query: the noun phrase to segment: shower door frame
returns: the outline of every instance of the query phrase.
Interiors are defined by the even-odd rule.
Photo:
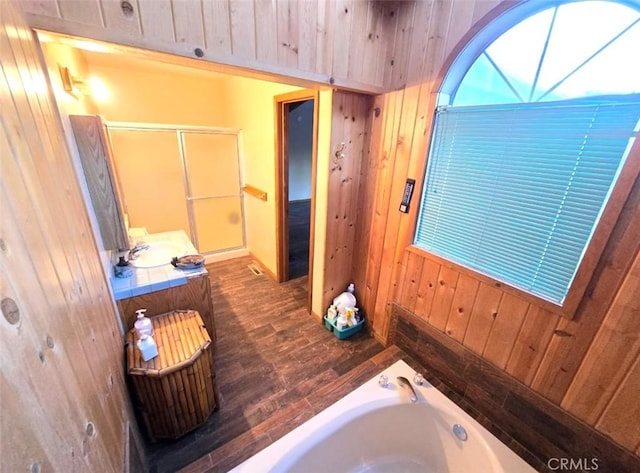
[[[244,185],[243,164],[242,130],[237,128],[209,127],[189,125],[167,124],[137,122],[105,121],[105,128],[109,139],[109,143],[111,147],[111,139],[110,130],[137,131],[174,131],[177,137],[178,147],[177,151],[180,163],[185,201],[192,242],[197,249],[199,247],[196,223],[193,208],[193,201],[216,197],[192,198],[191,194],[185,146],[183,138],[183,133],[215,134],[234,135],[236,139],[238,167],[238,177],[240,205],[242,216],[242,246],[228,248],[203,254],[213,256],[236,251],[243,253],[247,252],[246,223],[244,203],[244,194],[241,189]],[[117,168],[114,161],[113,165],[117,180],[119,181]]]

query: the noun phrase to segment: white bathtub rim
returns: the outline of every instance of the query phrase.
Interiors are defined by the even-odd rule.
[[[301,429],[289,451],[276,462],[271,469],[261,471],[272,473],[299,471],[291,469],[310,449],[343,428],[346,424],[370,413],[382,409],[411,403],[396,394],[394,398],[377,399],[360,403],[356,406],[349,408],[347,415],[343,415],[336,419],[323,419],[322,423],[316,426],[308,433],[305,429]],[[420,400],[412,405],[419,405],[429,409],[437,422],[436,416],[441,417],[439,420],[451,428],[452,424],[444,421],[443,417],[451,417],[464,426],[470,438],[481,446],[487,461],[491,466],[491,471],[495,473],[503,473],[503,468],[494,451],[487,443],[485,433],[477,430],[475,426],[460,416],[458,412],[453,412],[445,406],[434,405],[427,400]],[[448,441],[455,443],[460,447],[464,447],[461,441],[454,437],[453,432],[448,431],[452,438]],[[412,459],[419,463],[421,459],[416,457]]]
[[[396,376],[403,376],[412,381],[415,371],[401,359],[359,387],[233,469],[230,473],[249,473],[266,472],[277,473],[296,463],[314,444],[331,435],[341,427],[357,417],[377,408],[410,403],[407,396],[397,385]],[[417,392],[419,404],[426,404],[455,418],[466,429],[470,436],[480,436],[487,458],[493,467],[495,473],[534,472],[532,468],[478,422],[425,380],[422,386],[413,385]],[[390,386],[383,388],[378,385],[378,380],[382,372],[388,376]]]

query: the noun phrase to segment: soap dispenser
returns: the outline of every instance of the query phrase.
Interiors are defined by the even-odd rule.
[[[114,267],[114,271],[115,277],[120,278],[126,278],[130,277],[133,273],[133,268],[131,264],[127,261],[126,261],[124,256],[119,256],[119,261]]]
[[[151,320],[145,316],[146,309],[136,309],[137,319],[134,325],[135,330],[138,339],[141,339],[143,335],[152,336],[153,334],[153,326]]]

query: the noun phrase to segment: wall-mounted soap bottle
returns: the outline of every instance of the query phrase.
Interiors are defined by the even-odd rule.
[[[139,309],[135,311],[137,315],[137,320],[135,321],[134,326],[136,333],[137,339],[141,339],[143,335],[152,336],[153,334],[153,326],[151,320],[145,316],[146,309]]]

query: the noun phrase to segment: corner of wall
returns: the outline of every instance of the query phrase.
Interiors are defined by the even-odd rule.
[[[325,309],[322,305],[322,298],[324,290],[324,281],[327,225],[327,212],[329,173],[329,164],[331,131],[333,90],[321,90],[319,94],[319,112],[317,158],[315,207],[315,224],[313,258],[312,312],[316,314],[324,314]]]
[[[55,101],[69,152],[72,159],[72,164],[90,222],[105,277],[108,283],[111,276],[112,268],[112,256],[111,251],[106,250],[100,234],[96,215],[93,208],[75,140],[69,119],[69,115],[77,114],[81,115],[98,114],[98,110],[91,97],[82,95],[78,97],[73,97],[64,91],[61,78],[59,73],[58,66],[70,67],[73,73],[84,77],[88,71],[86,61],[78,51],[68,46],[56,44],[49,44],[43,43],[41,47],[43,57],[47,66],[47,71],[54,95]],[[122,320],[118,319],[118,324],[123,334]],[[110,284],[108,284],[113,301],[113,295]],[[114,303],[116,313],[118,313],[117,308]]]

